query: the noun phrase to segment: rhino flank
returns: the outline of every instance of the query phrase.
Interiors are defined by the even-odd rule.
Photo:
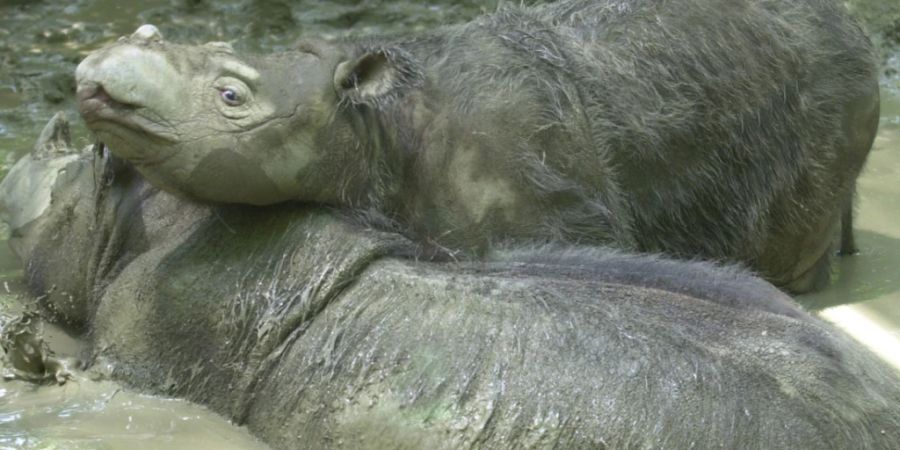
[[[112,364],[114,377],[144,391],[180,396],[206,405],[247,427],[274,448],[819,448],[890,449],[900,440],[900,379],[899,374],[831,326],[804,313],[772,285],[734,269],[596,250],[522,250],[504,262],[432,263],[390,256],[412,244],[396,235],[358,227],[315,207],[204,206],[158,191],[126,165],[84,154],[49,155],[43,145],[20,161],[0,187],[0,204],[13,228],[14,248],[26,264],[27,281],[47,312],[82,332],[91,343],[91,358]]]
[[[374,224],[399,231],[430,248],[479,256],[497,246],[564,242],[744,263],[779,286],[801,293],[827,282],[832,241],[844,217],[843,253],[852,253],[851,201],[856,180],[874,138],[879,113],[876,63],[870,43],[837,1],[688,0],[684,1],[561,1],[533,8],[509,6],[465,24],[418,35],[326,42],[306,41],[290,51],[265,55],[238,55],[225,43],[190,46],[165,43],[156,27],[145,25],[132,35],[87,57],[77,68],[79,108],[87,124],[113,153],[130,161],[153,184],[201,200],[262,205],[291,200],[343,206]]]

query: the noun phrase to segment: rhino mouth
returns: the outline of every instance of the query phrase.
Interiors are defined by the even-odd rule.
[[[121,118],[123,113],[132,113],[139,108],[139,105],[126,103],[116,99],[109,94],[100,83],[88,83],[79,85],[76,96],[78,101],[79,112],[87,123],[102,121],[116,121],[117,118]]]
[[[88,127],[96,133],[111,133],[120,138],[130,135],[136,135],[133,139],[142,140],[149,138],[154,141],[172,142],[176,140],[172,133],[162,125],[160,120],[154,120],[154,113],[141,104],[125,102],[111,95],[99,82],[79,83],[76,95],[79,112]]]

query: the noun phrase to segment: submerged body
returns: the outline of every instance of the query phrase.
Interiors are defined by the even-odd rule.
[[[264,208],[198,205],[154,189],[127,166],[111,167],[79,155],[26,157],[0,186],[0,199],[25,265],[28,284],[46,312],[84,332],[91,344],[91,360],[107,363],[113,376],[139,389],[183,397],[203,404],[247,427],[274,448],[832,448],[891,449],[900,441],[900,379],[894,371],[838,330],[800,310],[772,285],[734,269],[598,250],[521,251],[506,262],[447,264],[417,262],[390,255],[412,244],[394,234],[356,228],[318,208],[287,206]],[[50,190],[37,189],[24,178],[46,180]],[[40,212],[18,206],[47,205]]]
[[[827,276],[831,241],[845,215],[844,251],[851,251],[850,212],[854,185],[875,134],[878,116],[878,92],[875,60],[869,42],[836,1],[696,0],[677,2],[635,1],[564,1],[533,8],[509,7],[466,24],[416,36],[329,43],[306,42],[295,52],[239,57],[222,44],[191,47],[164,43],[155,28],[145,26],[132,37],[89,56],[77,70],[82,116],[113,152],[130,161],[155,185],[209,201],[262,204],[293,200],[341,205],[435,247],[479,253],[499,244],[563,242],[667,253],[679,257],[734,261],[746,264],[779,286],[805,292]]]

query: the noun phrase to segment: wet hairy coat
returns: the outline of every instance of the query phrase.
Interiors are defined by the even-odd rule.
[[[263,204],[294,200],[343,206],[375,225],[401,232],[431,249],[482,255],[497,247],[560,242],[664,253],[679,257],[743,262],[780,286],[803,292],[826,280],[832,237],[844,222],[843,252],[853,252],[850,213],[854,185],[874,136],[878,114],[877,72],[871,45],[837,1],[708,0],[634,1],[563,1],[532,8],[511,6],[464,24],[421,34],[334,42],[304,41],[297,50],[267,55],[237,55],[224,43],[188,47],[164,42],[156,27],[144,26],[131,37],[89,56],[78,68],[80,108],[87,123],[112,152],[128,160],[155,185],[202,199],[220,202]]]

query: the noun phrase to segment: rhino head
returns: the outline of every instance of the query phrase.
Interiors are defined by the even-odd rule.
[[[295,50],[272,54],[239,56],[228,43],[215,42],[197,46],[166,43],[155,26],[143,25],[133,34],[88,56],[76,69],[79,109],[87,125],[114,154],[131,162],[148,180],[165,189],[208,200],[234,203],[267,204],[293,199],[332,202],[335,181],[346,168],[348,155],[333,149],[346,146],[351,134],[347,125],[334,117],[336,109],[343,99],[341,91],[359,93],[360,80],[373,73],[379,87],[392,74],[369,58],[351,61],[335,46],[318,42],[300,43]]]
[[[42,305],[59,305],[52,310],[62,322],[81,323],[85,320],[86,269],[90,264],[94,235],[77,231],[95,230],[94,190],[96,173],[91,152],[75,150],[70,144],[68,125],[63,113],[57,113],[45,127],[32,151],[24,156],[13,166],[0,185],[0,218],[9,230],[9,245],[17,256],[26,264],[25,273],[28,284],[38,287],[33,291]]]

